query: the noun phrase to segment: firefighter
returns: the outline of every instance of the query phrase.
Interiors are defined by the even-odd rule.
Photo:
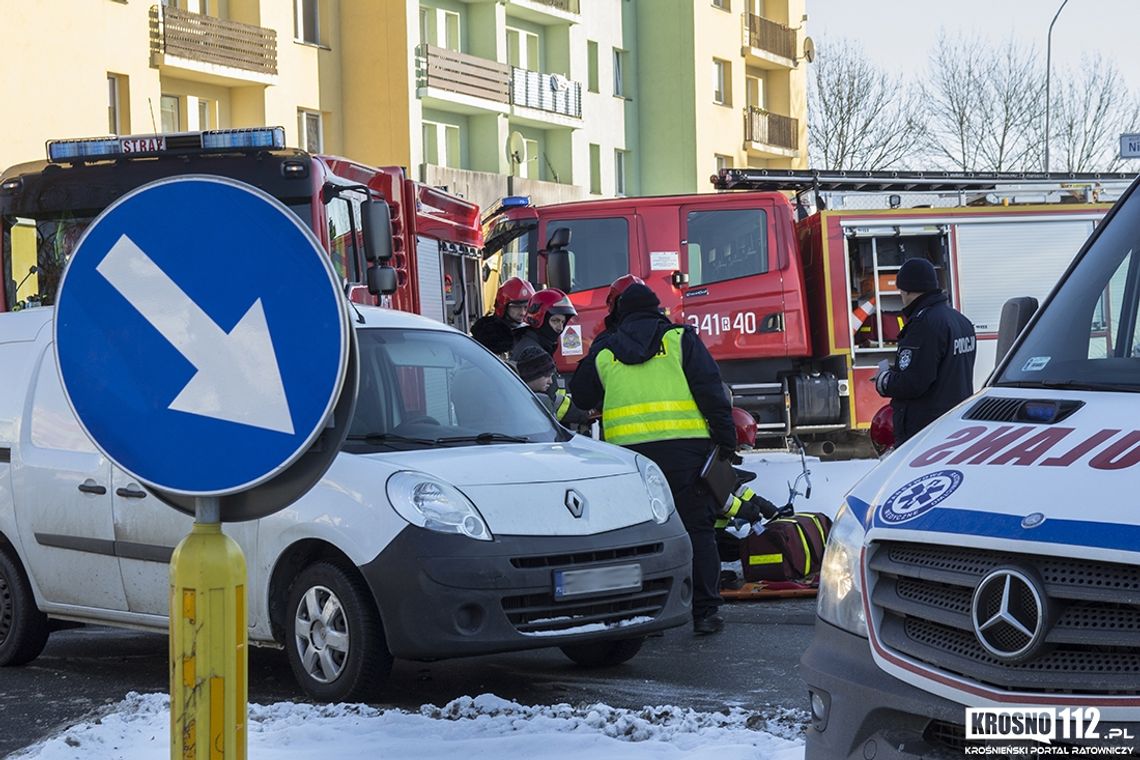
[[[975,331],[972,322],[950,306],[948,297],[940,288],[936,270],[925,257],[905,260],[897,274],[896,283],[902,294],[906,323],[898,337],[898,349],[893,365],[884,364],[874,379],[878,394],[890,399],[893,410],[894,446],[899,446],[937,418],[973,394],[973,379],[976,343]]]
[[[780,508],[755,492],[746,484],[755,479],[755,474],[739,469],[734,469],[737,476],[737,486],[723,507],[722,512],[715,525],[719,529],[727,527],[731,522],[741,522],[754,523],[759,521],[791,516],[794,512],[794,507],[790,501]],[[755,448],[757,427],[755,419],[745,410],[734,406],[731,411],[736,434],[737,450]]]
[[[645,285],[644,281],[635,275],[631,274],[627,274],[613,281],[607,294],[606,302],[607,314],[604,320],[604,330],[607,331],[614,329],[617,324],[616,309],[618,299],[630,285],[637,284]]]
[[[616,299],[616,328],[597,337],[576,371],[570,388],[578,403],[591,407],[601,406],[606,440],[633,449],[660,465],[667,479],[691,541],[693,552],[693,629],[696,634],[714,634],[723,629],[724,620],[718,613],[720,568],[714,524],[722,507],[700,479],[702,467],[715,446],[722,457],[733,458],[736,440],[729,400],[725,397],[718,367],[692,328],[672,323],[662,314],[657,296],[645,284],[633,283]]]
[[[558,289],[544,289],[531,296],[526,306],[524,318],[525,325],[516,333],[517,338],[510,354],[510,361],[516,365],[529,347],[538,347],[552,358],[558,346],[559,338],[569,320],[577,316],[577,312],[567,295]],[[573,428],[589,425],[592,421],[591,415],[574,404],[555,368],[552,382],[545,392],[551,400],[555,415],[565,426]]]
[[[480,318],[472,325],[471,332],[472,336],[494,354],[507,355],[513,348],[517,331],[522,327],[527,303],[535,291],[530,283],[518,277],[511,277],[498,288],[492,312]]]

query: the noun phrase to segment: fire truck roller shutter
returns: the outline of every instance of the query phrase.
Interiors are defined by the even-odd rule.
[[[445,324],[442,260],[438,241],[418,236],[416,248],[419,292],[420,293],[421,315]]]

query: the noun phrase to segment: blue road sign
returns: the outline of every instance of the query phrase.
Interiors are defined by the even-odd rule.
[[[284,205],[254,187],[220,177],[188,176],[155,182],[129,193],[103,212],[84,233],[61,282],[55,323],[56,355],[65,393],[87,435],[113,462],[144,483],[169,492],[197,496],[226,495],[249,489],[283,471],[307,450],[323,428],[341,389],[348,357],[349,328],[343,294],[329,260],[310,230]]]

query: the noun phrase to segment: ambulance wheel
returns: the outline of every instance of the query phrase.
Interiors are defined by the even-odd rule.
[[[363,580],[357,575],[331,562],[319,561],[305,568],[294,581],[288,594],[286,611],[288,615],[286,651],[294,676],[304,691],[314,700],[328,702],[363,702],[376,695],[379,687],[390,673],[393,659],[388,650],[379,614]]]
[[[594,642],[580,644],[564,645],[559,648],[571,660],[581,666],[590,668],[615,666],[631,659],[640,651],[645,640],[644,636],[625,639]]]
[[[33,593],[21,565],[10,551],[0,548],[0,666],[19,666],[34,660],[44,650],[50,631],[48,618],[36,606]]]

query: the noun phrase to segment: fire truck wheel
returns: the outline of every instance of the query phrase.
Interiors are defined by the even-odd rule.
[[[374,696],[390,672],[393,659],[388,650],[379,614],[362,579],[355,573],[331,562],[319,561],[307,567],[297,576],[288,594],[287,609],[291,615],[285,649],[294,675],[303,690],[314,700],[328,702],[363,702]]]
[[[615,666],[631,659],[640,651],[645,640],[644,636],[612,641],[603,641],[560,646],[560,648],[567,657],[580,666],[590,668]]]
[[[50,631],[48,618],[36,606],[33,593],[20,563],[10,550],[0,548],[0,666],[19,666],[34,660],[45,647]]]

